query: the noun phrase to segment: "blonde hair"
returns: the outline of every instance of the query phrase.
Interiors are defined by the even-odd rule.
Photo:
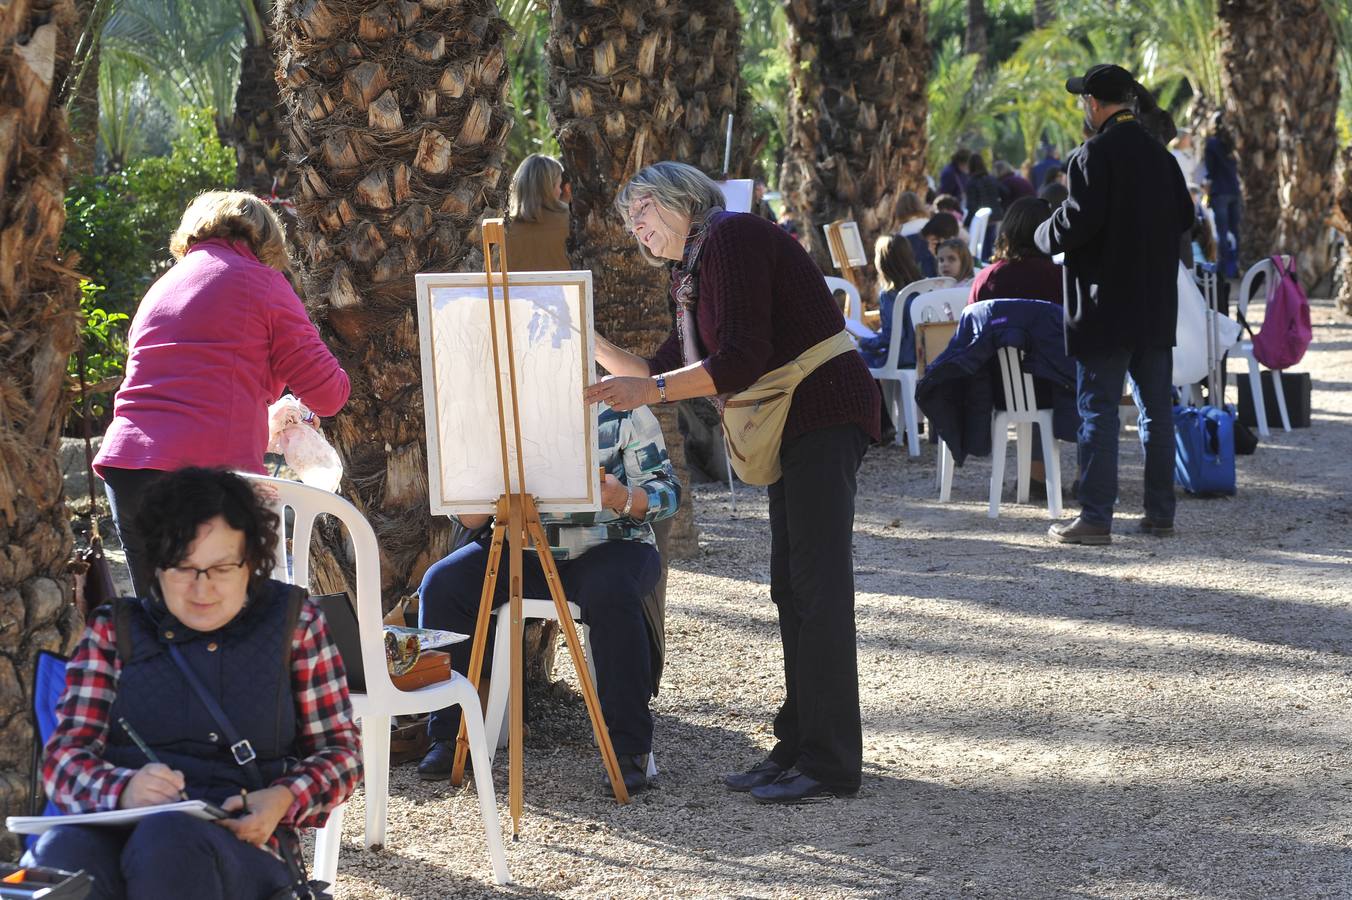
[[[510,187],[508,214],[512,221],[537,222],[543,211],[567,212],[568,207],[558,199],[557,195],[563,183],[564,170],[560,162],[552,157],[540,154],[531,154],[524,159],[515,171]]]
[[[632,233],[633,225],[631,210],[635,203],[650,199],[658,206],[674,212],[688,215],[693,223],[701,223],[711,210],[724,207],[725,198],[719,185],[697,168],[680,162],[665,161],[652,164],[639,171],[616,195],[614,205],[624,222],[625,228]],[[669,261],[655,256],[638,240],[639,250],[644,260],[654,266],[665,266]]]
[[[176,259],[181,259],[191,247],[202,241],[215,238],[245,241],[258,260],[292,279],[283,226],[275,213],[265,201],[250,193],[239,191],[210,191],[198,195],[186,208],[178,228],[170,238],[170,251]]]

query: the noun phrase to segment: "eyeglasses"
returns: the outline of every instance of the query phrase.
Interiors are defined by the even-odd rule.
[[[205,576],[209,582],[225,580],[233,576],[247,564],[245,559],[237,563],[216,565],[204,568],[185,566],[168,567],[161,570],[162,575],[167,582],[178,586],[185,586],[196,582],[198,576]]]

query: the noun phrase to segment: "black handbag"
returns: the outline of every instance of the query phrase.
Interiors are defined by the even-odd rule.
[[[216,699],[200,680],[177,646],[171,643],[168,650],[172,658],[225,737],[235,761],[239,764],[256,790],[261,790],[265,785],[250,742],[242,737]],[[292,884],[272,895],[268,900],[332,900],[328,882],[308,879],[298,846],[293,847],[285,833],[277,839],[283,860],[291,875]]]

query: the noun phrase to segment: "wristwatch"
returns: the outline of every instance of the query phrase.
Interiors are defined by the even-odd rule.
[[[665,374],[660,374],[654,377],[659,393],[660,400],[659,402],[664,404],[667,403],[666,384]]]
[[[620,513],[620,517],[629,517],[633,506],[635,493],[632,487],[627,487],[627,499]]]

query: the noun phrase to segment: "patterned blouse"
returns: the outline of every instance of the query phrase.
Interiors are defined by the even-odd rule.
[[[284,784],[293,794],[293,803],[279,824],[292,827],[322,827],[332,810],[347,800],[361,778],[360,735],[354,721],[341,660],[316,603],[308,598],[302,605],[293,638],[291,682],[297,709],[297,742],[302,758],[291,762],[285,775],[273,784]],[[114,766],[102,759],[110,728],[109,713],[116,695],[121,668],[111,607],[101,607],[91,615],[86,632],[67,666],[67,686],[57,709],[58,725],[46,745],[42,773],[47,796],[65,814],[117,809],[123,791],[136,770]],[[275,833],[267,847],[278,855]]]

